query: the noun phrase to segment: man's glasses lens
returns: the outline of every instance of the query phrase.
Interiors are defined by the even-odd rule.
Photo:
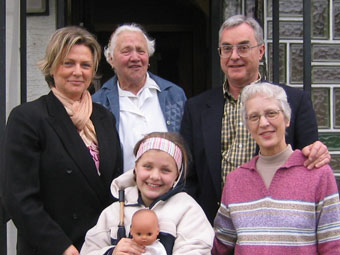
[[[236,48],[238,55],[242,57],[246,57],[249,54],[250,50],[251,49],[260,46],[258,45],[252,47],[248,44],[240,44],[238,45],[222,45],[222,46],[218,48],[219,55],[224,58],[229,58],[231,55],[234,49],[235,48]]]

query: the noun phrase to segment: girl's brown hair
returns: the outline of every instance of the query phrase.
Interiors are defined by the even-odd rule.
[[[149,138],[154,137],[159,137],[168,140],[172,142],[177,146],[179,147],[182,153],[182,164],[183,176],[185,180],[185,178],[187,174],[189,164],[191,161],[191,155],[187,148],[186,144],[183,138],[178,133],[168,132],[153,132],[147,135],[135,144],[134,151],[133,150],[135,157],[140,146],[143,142]]]

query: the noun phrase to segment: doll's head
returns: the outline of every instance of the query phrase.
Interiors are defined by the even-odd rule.
[[[147,209],[142,209],[136,212],[135,212],[132,218],[130,232],[133,239],[138,244],[146,246],[146,245],[150,245],[156,240],[159,233],[159,228],[157,215],[151,210]]]

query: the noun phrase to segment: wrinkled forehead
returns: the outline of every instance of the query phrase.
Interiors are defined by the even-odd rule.
[[[123,31],[119,33],[116,38],[116,46],[122,46],[132,44],[138,44],[143,46],[144,47],[148,46],[147,45],[147,42],[145,37],[143,33],[142,32],[134,31]]]

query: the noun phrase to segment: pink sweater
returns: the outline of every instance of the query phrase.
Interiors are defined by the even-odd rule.
[[[302,165],[305,159],[300,150],[296,150],[289,158],[285,164],[277,170],[268,190],[255,168],[258,157],[254,158],[229,174],[223,191],[221,205],[214,222],[215,234],[214,246],[212,251],[212,255],[236,254],[268,255],[321,254],[340,254],[340,202],[336,182],[331,168],[327,165],[318,169],[309,170]]]

